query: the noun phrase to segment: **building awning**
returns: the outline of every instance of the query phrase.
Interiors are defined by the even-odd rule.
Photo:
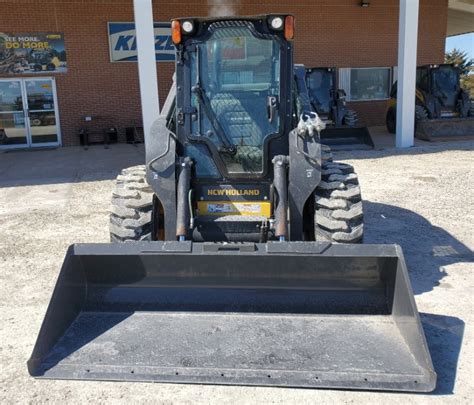
[[[453,36],[468,33],[474,32],[474,0],[449,0],[448,13],[448,19],[447,36]]]

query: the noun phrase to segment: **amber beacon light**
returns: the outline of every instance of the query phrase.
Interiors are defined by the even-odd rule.
[[[285,27],[284,31],[285,39],[288,40],[292,40],[294,37],[294,23],[295,25],[294,17],[292,16],[286,16],[285,21]]]
[[[172,35],[172,40],[175,45],[176,45],[180,44],[182,40],[181,29],[181,25],[179,21],[177,20],[173,20],[172,23],[171,27]]]

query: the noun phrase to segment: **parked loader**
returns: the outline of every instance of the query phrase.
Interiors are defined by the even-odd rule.
[[[474,137],[474,103],[470,100],[468,92],[460,87],[460,69],[455,65],[449,64],[421,66],[417,68],[416,85],[415,126],[415,136],[420,139],[429,141],[438,140],[447,140],[459,137]],[[397,82],[392,87],[389,104],[386,116],[386,122],[387,130],[391,133],[396,133]]]
[[[357,112],[348,108],[346,102],[346,92],[342,89],[338,89],[336,74],[336,68],[323,68],[321,67],[304,69],[302,65],[294,67],[296,74],[303,76],[307,86],[311,105],[326,125],[326,129],[321,132],[321,140],[323,144],[331,146],[332,149],[344,149],[348,150],[359,149],[370,149],[374,148],[374,144],[367,126],[360,126]]]
[[[30,58],[32,67],[35,72],[50,71],[55,71],[60,65],[60,61],[58,57],[53,54],[50,50],[35,50],[30,53]]]
[[[43,378],[261,385],[416,391],[433,391],[436,380],[401,249],[393,245],[363,245],[362,202],[357,176],[350,165],[334,162],[318,136],[319,120],[310,107],[306,89],[294,84],[293,49],[293,15],[268,15],[253,17],[175,19],[171,25],[177,56],[175,81],[146,146],[146,165],[122,170],[113,192],[110,230],[112,244],[78,244],[69,249],[28,366],[30,374]]]

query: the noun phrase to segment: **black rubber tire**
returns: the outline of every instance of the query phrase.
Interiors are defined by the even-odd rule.
[[[112,203],[109,224],[110,238],[111,242],[123,242],[152,240],[151,236],[153,227],[152,221],[153,209],[153,192],[146,180],[146,170],[144,165],[123,169],[121,173],[117,178],[115,187],[112,197]]]
[[[322,144],[321,145],[321,150],[322,162],[331,162],[333,161],[333,157],[332,152],[330,146]]]
[[[416,123],[420,121],[426,120],[430,117],[428,117],[428,113],[424,107],[420,105],[416,105],[415,108],[415,123]]]
[[[463,106],[463,101],[459,99],[456,104],[456,111],[459,115],[460,118],[464,117],[463,112],[464,111]],[[469,111],[467,111],[467,116],[469,116]]]
[[[31,126],[41,126],[42,124],[42,122],[40,118],[30,118],[30,122]]]
[[[387,111],[386,120],[386,127],[388,132],[392,134],[395,134],[396,132],[396,114],[395,109],[391,108]]]
[[[343,120],[343,124],[348,126],[351,127],[355,127],[358,125],[358,121],[359,121],[357,112],[353,110],[347,110],[344,116]]]
[[[0,144],[8,143],[7,142],[8,138],[5,131],[2,129],[0,129]]]
[[[351,165],[337,162],[324,162],[322,169],[322,180],[315,192],[315,239],[318,241],[327,241],[337,243],[362,243],[364,227],[363,224],[363,208],[360,188],[357,175]]]

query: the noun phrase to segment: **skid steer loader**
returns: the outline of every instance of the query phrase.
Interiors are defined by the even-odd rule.
[[[30,64],[35,72],[49,71],[55,71],[60,65],[60,61],[58,57],[54,55],[51,51],[47,50],[35,50],[30,53],[29,58],[31,62]]]
[[[416,85],[415,126],[415,136],[420,139],[429,141],[454,139],[463,137],[474,138],[474,105],[467,92],[460,87],[460,72],[457,66],[449,64],[421,66],[417,68]],[[389,104],[386,116],[386,124],[388,132],[396,133],[397,82],[392,87]]]
[[[374,144],[367,126],[360,126],[357,113],[356,111],[348,109],[346,103],[346,95],[345,91],[337,88],[336,68],[309,68],[305,69],[301,64],[294,67],[297,76],[306,81],[311,104],[313,108],[326,125],[326,129],[321,132],[321,142],[335,150],[374,149]]]
[[[361,196],[356,174],[350,165],[333,162],[328,151],[320,145],[317,116],[312,115],[306,90],[293,82],[293,18],[290,14],[251,17],[178,19],[172,22],[173,39],[177,49],[175,81],[146,148],[146,166],[129,167],[120,174],[113,194],[110,231],[113,244],[78,244],[69,249],[28,366],[31,375],[44,378],[259,385],[417,391],[433,391],[436,379],[400,247],[392,245],[360,245],[363,236]]]

